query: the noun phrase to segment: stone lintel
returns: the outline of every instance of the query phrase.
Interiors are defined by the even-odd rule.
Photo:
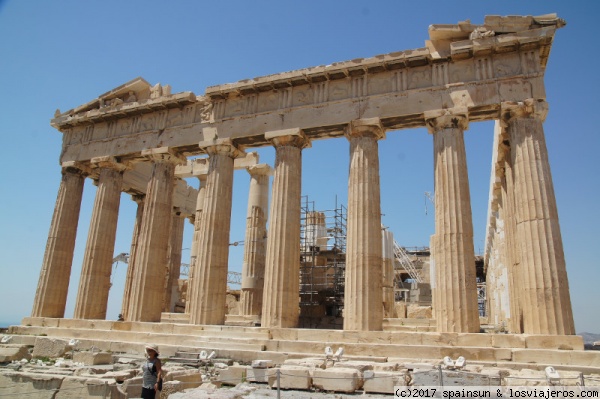
[[[302,148],[307,148],[311,146],[311,142],[306,136],[303,130],[299,128],[289,128],[291,129],[286,129],[266,132],[264,136],[266,140],[271,142],[275,146],[281,146],[290,145]]]
[[[175,176],[181,178],[187,178],[192,177],[205,178],[208,173],[208,169],[209,165],[208,158],[197,158],[192,160],[188,160],[186,164],[176,166],[175,172]],[[258,164],[259,158],[259,154],[256,152],[249,152],[251,153],[246,153],[244,157],[234,159],[234,170],[238,170],[251,167]]]
[[[458,128],[462,130],[468,129],[468,124],[469,120],[468,115],[468,109],[465,107],[457,107],[459,108],[432,110],[423,112],[426,125],[430,134],[432,134],[440,130],[450,128]]]
[[[548,103],[542,99],[527,99],[521,102],[501,102],[501,115],[502,127],[506,127],[506,122],[515,117],[526,118],[530,117],[540,119],[543,123],[547,117],[548,109]]]
[[[267,164],[256,164],[258,165],[253,165],[246,168],[250,175],[264,175],[271,176],[274,174],[274,170]]]
[[[376,117],[372,118],[358,119],[350,122],[347,126],[344,133],[349,138],[355,137],[370,136],[374,137],[378,140],[385,138],[385,130],[382,125],[380,118]]]
[[[174,148],[170,147],[161,147],[157,148],[146,149],[142,150],[141,155],[153,161],[162,161],[171,162],[177,164],[184,164],[188,161],[184,156],[177,152]]]

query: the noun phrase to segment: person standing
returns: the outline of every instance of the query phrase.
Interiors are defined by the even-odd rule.
[[[143,373],[142,398],[145,399],[154,399],[157,391],[159,390],[159,381],[162,380],[162,371],[161,362],[159,358],[159,351],[157,345],[145,345],[146,355],[147,359],[142,366]]]

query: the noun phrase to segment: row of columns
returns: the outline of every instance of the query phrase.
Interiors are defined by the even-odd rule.
[[[546,101],[531,99],[520,103],[502,103],[499,127],[505,154],[501,164],[505,172],[502,177],[498,211],[503,230],[503,239],[496,243],[506,269],[508,285],[508,304],[506,313],[509,321],[508,330],[513,333],[573,335],[575,331],[562,241],[554,190],[543,128],[548,109]]]
[[[268,235],[266,229],[268,169],[250,169],[251,176],[241,301],[244,315],[253,315],[260,311],[262,327],[297,327],[299,313],[300,219],[302,150],[311,144],[301,129],[291,129],[264,134],[276,150]],[[528,297],[521,302],[520,311],[530,314],[537,326],[525,323],[524,331],[568,333],[569,319],[570,303],[557,301],[553,294],[568,298],[564,260],[547,155],[544,147],[541,120],[535,115],[508,107],[503,116],[515,148],[512,158],[517,239],[521,243],[520,258],[527,272],[519,274],[520,291]],[[479,332],[471,208],[463,133],[468,127],[467,109],[452,109],[425,113],[425,119],[434,141],[436,229],[432,239],[434,310],[438,331]],[[386,132],[378,118],[351,121],[345,131],[350,147],[344,330],[381,330],[383,318],[382,277],[382,248],[378,140],[383,139]],[[199,144],[209,156],[209,168],[205,181],[201,179],[195,223],[188,291],[188,311],[191,324],[224,324],[234,159],[244,153],[229,139],[216,139]],[[179,225],[171,219],[175,164],[185,161],[174,152],[151,150],[144,154],[153,159],[153,170],[145,198],[139,202],[143,209],[132,244],[132,260],[126,281],[126,296],[123,307],[129,320],[158,321],[168,299],[158,294],[164,291],[165,261],[168,249],[164,242],[180,240]],[[63,279],[61,273],[70,273],[76,220],[85,173],[66,167],[64,171],[32,316],[63,317],[66,293],[50,284]],[[99,166],[101,170],[93,219],[106,221],[107,231],[90,231],[86,253],[109,253],[115,205],[117,209],[122,169]],[[101,310],[89,304],[89,288],[96,281],[106,281],[106,265],[95,267],[90,259],[90,265],[84,264],[86,277],[80,282],[76,318],[105,317]],[[177,260],[177,249],[172,249],[171,262]]]

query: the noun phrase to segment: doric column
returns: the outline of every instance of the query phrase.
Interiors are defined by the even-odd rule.
[[[474,257],[473,232],[469,188],[463,132],[468,126],[468,122],[466,110],[445,110],[426,112],[425,117],[428,128],[434,139],[435,211],[436,219],[434,244],[432,249],[435,266],[435,285],[437,292],[434,296],[435,300],[434,312],[439,332],[479,332],[480,327],[478,310],[475,261]]]
[[[514,193],[515,189],[513,181],[513,173],[510,150],[504,163],[505,169],[505,173],[501,188],[501,195],[504,215],[506,260],[509,274],[509,291],[510,315],[508,331],[512,333],[523,333],[522,326],[521,281],[520,277],[521,263],[519,259],[520,255],[519,249],[521,244],[517,238],[517,233],[514,200]]]
[[[131,298],[132,286],[135,273],[134,271],[134,267],[136,263],[135,256],[139,240],[140,229],[142,221],[142,217],[144,208],[145,194],[140,195],[132,195],[132,200],[136,202],[137,206],[136,217],[134,225],[131,244],[127,270],[121,311],[124,320],[130,320],[128,316],[130,300]]]
[[[203,210],[206,190],[206,181],[207,175],[198,175],[199,186],[196,203],[196,210],[194,218],[194,230],[190,254],[190,264],[188,278],[186,297],[186,304],[185,311],[188,315],[191,310],[191,303],[190,299],[195,295],[193,291],[196,287],[194,277],[197,266],[198,247],[199,243],[200,235],[202,211]]]
[[[189,298],[191,302],[190,317],[191,324],[223,325],[225,320],[230,224],[232,199],[234,159],[244,153],[238,149],[230,139],[217,139],[200,143],[200,147],[209,155],[209,168],[206,185],[205,198],[202,213],[194,277],[193,297]]]
[[[126,167],[111,157],[92,158],[92,165],[98,169],[97,189],[84,256],[77,297],[75,305],[74,318],[79,319],[105,319],[106,315],[114,250],[123,177],[123,173]]]
[[[267,240],[267,252],[265,264],[265,276],[261,322],[261,327],[270,327],[293,328],[297,327],[299,316],[299,294],[301,189],[302,149],[311,144],[300,129],[290,129],[281,131],[269,132],[264,135],[275,146],[276,154],[272,192],[272,200],[269,217],[269,232]]]
[[[165,274],[165,269],[170,233],[175,164],[180,163],[185,163],[185,159],[169,148],[164,147],[142,151],[142,155],[152,160],[153,164],[151,177],[148,183],[138,245],[135,255],[133,268],[134,276],[128,316],[133,321],[142,321],[155,322],[160,321],[163,298]]]
[[[523,332],[533,334],[547,334],[570,335],[575,334],[563,248],[555,196],[542,123],[547,115],[547,102],[540,100],[530,99],[523,102],[502,104],[502,119],[510,139],[514,186],[514,201],[516,221],[517,239],[520,244],[520,270],[519,274],[523,316]]]
[[[261,315],[266,252],[266,240],[267,232],[266,228],[268,207],[269,176],[272,175],[272,169],[265,163],[247,168],[251,178],[249,192],[243,266],[242,271],[241,292],[240,303],[241,315]]]
[[[82,170],[81,166],[73,163],[64,164],[62,170],[62,178],[59,188],[49,233],[32,312],[31,317],[41,317],[60,318],[64,317],[67,296],[80,209],[85,177],[89,172]]]
[[[394,254],[394,242],[393,233],[390,231],[382,230],[382,253],[383,267],[382,271],[383,305],[384,318],[396,318],[395,304],[394,279],[395,281],[394,268],[395,257]]]
[[[383,313],[382,272],[383,266],[381,220],[378,140],[384,137],[384,131],[378,118],[351,121],[346,130],[346,136],[350,143],[350,162],[348,186],[348,200],[344,310],[344,330],[382,331]]]
[[[182,249],[184,226],[184,214],[183,216],[178,208],[174,208],[173,213],[171,227],[171,236],[169,244],[167,263],[167,270],[165,282],[165,296],[163,306],[163,312],[173,312],[177,300],[178,282],[180,275],[182,253]]]

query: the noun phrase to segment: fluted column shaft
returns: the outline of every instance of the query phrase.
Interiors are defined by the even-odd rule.
[[[178,282],[180,275],[184,226],[184,217],[179,210],[176,208],[173,213],[171,225],[171,235],[168,252],[167,267],[168,265],[165,282],[165,296],[163,306],[163,312],[173,312],[177,298],[178,286]]]
[[[291,129],[287,131],[266,133],[265,137],[275,146],[276,152],[272,190],[272,200],[269,216],[270,225],[267,241],[267,251],[265,267],[265,276],[261,322],[262,327],[296,328],[298,324],[299,315],[300,236],[302,149],[310,144],[300,129]]]
[[[508,330],[512,333],[522,333],[522,315],[520,269],[521,271],[520,253],[519,249],[521,244],[517,238],[517,233],[514,202],[514,189],[512,164],[509,154],[505,162],[505,174],[501,189],[502,201],[504,213],[505,233],[505,244],[506,258],[509,275],[510,316]]]
[[[571,335],[575,333],[563,247],[556,202],[542,123],[547,113],[547,106],[545,102],[531,99],[521,103],[502,103],[502,116],[510,139],[514,184],[514,200],[517,234],[517,238],[520,243],[520,274],[523,317],[523,332],[533,334],[548,334]]]
[[[139,321],[156,322],[160,321],[164,292],[165,269],[170,234],[175,165],[186,161],[165,147],[141,152],[153,161],[152,175],[148,183],[138,246],[135,254],[134,277],[129,312],[130,321]]]
[[[114,250],[123,177],[124,165],[118,163],[104,162],[99,165],[99,174],[95,199],[84,256],[77,297],[75,305],[74,318],[79,319],[105,319],[106,315]]]
[[[396,317],[395,306],[394,267],[394,240],[392,231],[382,230],[382,258],[383,262],[382,277],[384,316],[386,318],[392,318]]]
[[[72,167],[64,167],[62,171],[62,178],[59,188],[49,233],[31,316],[36,317],[43,317],[60,318],[64,317],[76,235],[85,177],[85,172]]]
[[[473,231],[469,187],[463,131],[468,127],[467,116],[461,112],[442,110],[425,115],[428,127],[434,138],[435,215],[436,226],[434,243],[435,283],[437,292],[434,296],[436,302],[434,311],[438,332],[480,332],[477,296],[476,275],[473,240]]]
[[[132,195],[132,199],[136,202],[137,206],[136,217],[134,225],[127,270],[121,311],[124,320],[129,320],[129,308],[130,304],[133,281],[135,275],[134,266],[136,265],[135,256],[138,244],[144,206],[145,195]]]
[[[192,291],[190,315],[191,324],[223,325],[225,320],[228,264],[230,223],[231,216],[234,159],[242,153],[229,141],[220,144],[210,145],[203,149],[209,154],[209,170],[207,178],[205,197],[202,214],[194,275],[194,287]]]
[[[200,236],[202,212],[204,204],[206,189],[206,175],[200,175],[202,176],[197,176],[199,180],[199,186],[196,203],[196,210],[194,218],[194,232],[191,246],[190,263],[186,299],[187,297],[185,311],[188,315],[191,311],[191,298],[194,297],[194,291],[196,288],[195,280],[194,276],[197,268],[197,264],[198,248]]]
[[[241,315],[261,315],[262,302],[266,254],[266,228],[268,209],[268,198],[269,180],[272,170],[268,165],[262,164],[247,168],[251,178],[249,192],[243,266],[241,288],[240,305]]]
[[[378,140],[383,138],[384,132],[378,119],[354,121],[346,129],[346,135],[350,143],[350,160],[348,192],[347,237],[344,306],[344,330],[382,331],[383,314],[382,269],[383,268],[379,169]]]

